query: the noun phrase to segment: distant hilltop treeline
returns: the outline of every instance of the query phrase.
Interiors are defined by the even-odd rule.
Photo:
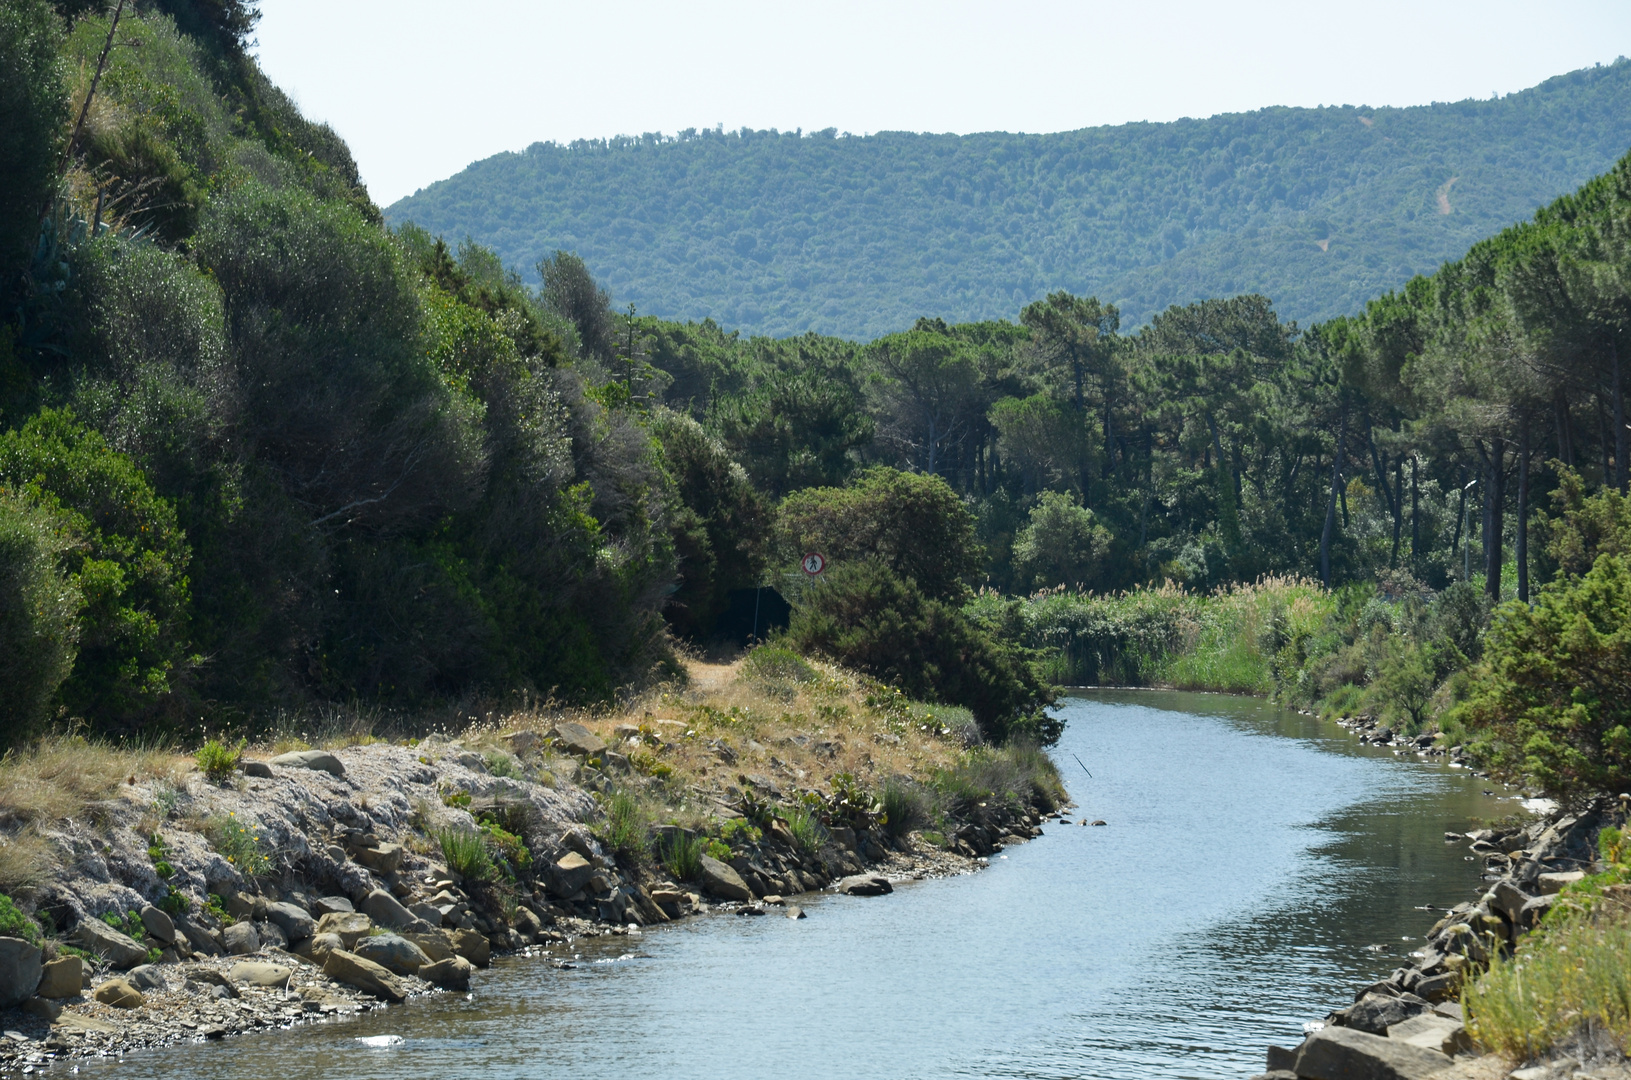
[[[534,146],[488,158],[387,208],[387,219],[482,243],[527,273],[557,248],[572,251],[592,265],[618,297],[662,318],[715,320],[748,333],[782,336],[813,330],[862,340],[900,330],[927,314],[954,322],[1001,317],[1059,287],[1118,304],[1129,327],[1174,303],[1249,292],[1271,295],[1282,313],[1304,324],[1358,311],[1366,300],[1438,265],[1607,168],[1631,145],[1631,62],[1575,71],[1506,97],[1404,108],[1277,108],[1169,123],[1140,123],[1041,135],[790,132],[709,129]]]

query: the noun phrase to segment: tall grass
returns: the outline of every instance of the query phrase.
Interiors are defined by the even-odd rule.
[[[1470,1033],[1481,1046],[1519,1060],[1532,1060],[1559,1048],[1600,1047],[1605,1040],[1622,1053],[1631,1048],[1631,927],[1623,910],[1611,918],[1574,920],[1531,936],[1511,959],[1494,958],[1488,971],[1465,988],[1463,998]]]
[[[693,881],[701,870],[701,858],[707,847],[707,841],[704,837],[687,835],[679,830],[673,830],[657,845],[657,858],[664,868],[676,881]]]
[[[605,815],[604,838],[608,846],[624,857],[636,860],[644,859],[648,854],[650,820],[644,806],[632,793],[622,790],[614,790],[605,799],[602,808]]]
[[[884,816],[883,831],[892,838],[899,839],[934,822],[939,817],[933,792],[905,778],[891,777],[885,781],[879,794]]]
[[[964,753],[955,766],[936,772],[932,784],[946,810],[956,816],[965,816],[980,803],[994,801],[1015,806],[1035,803],[1049,810],[1056,809],[1067,800],[1064,784],[1053,761],[1041,749],[1025,744],[1011,744],[999,748],[977,747]]]
[[[436,837],[444,858],[449,868],[467,881],[480,882],[491,880],[496,874],[497,870],[483,833],[469,829],[449,828],[440,830]]]
[[[817,813],[810,807],[800,803],[786,808],[783,814],[796,845],[802,851],[808,854],[816,853],[826,841],[828,834]]]

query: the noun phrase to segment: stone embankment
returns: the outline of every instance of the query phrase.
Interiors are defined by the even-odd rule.
[[[86,814],[39,826],[57,861],[45,882],[15,894],[20,909],[47,931],[37,942],[0,936],[0,1070],[37,1068],[56,1060],[215,1038],[346,1015],[440,991],[464,991],[497,953],[547,954],[579,937],[639,933],[641,927],[706,912],[803,917],[795,897],[822,888],[860,896],[885,894],[903,879],[969,872],[1002,846],[1040,834],[1041,811],[981,806],[938,847],[873,828],[834,827],[798,838],[773,806],[755,806],[762,828],[736,830],[725,860],[705,853],[693,878],[677,882],[652,858],[621,857],[603,841],[602,812],[594,793],[614,790],[618,751],[576,724],[549,732],[519,731],[474,748],[446,739],[304,751],[244,762],[238,775],[216,784],[199,774],[131,781]],[[441,836],[477,836],[495,821],[525,849],[510,851],[511,872],[472,881],[450,869]],[[649,838],[655,849],[692,833],[666,825]],[[716,818],[741,815],[721,803]]]
[[[1465,1030],[1459,998],[1462,980],[1476,976],[1494,952],[1507,952],[1549,911],[1561,889],[1590,873],[1596,858],[1596,836],[1603,826],[1618,819],[1619,806],[1600,799],[1581,812],[1555,811],[1526,825],[1445,835],[1445,843],[1465,843],[1484,867],[1482,895],[1445,912],[1407,963],[1383,980],[1356,991],[1354,1003],[1329,1014],[1323,1023],[1311,1024],[1306,1038],[1297,1048],[1269,1048],[1266,1071],[1257,1080],[1344,1080],[1358,1077],[1394,1080],[1501,1078],[1510,1066],[1479,1058]],[[1380,733],[1373,722],[1358,721],[1363,739],[1428,756],[1457,755],[1457,750],[1446,750]],[[1562,1080],[1573,1073],[1542,1068],[1512,1073],[1517,1080]]]

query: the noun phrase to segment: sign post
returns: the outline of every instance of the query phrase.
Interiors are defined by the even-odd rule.
[[[819,553],[811,552],[804,555],[801,561],[801,569],[809,577],[813,579],[818,577],[824,572],[827,562],[826,557]]]

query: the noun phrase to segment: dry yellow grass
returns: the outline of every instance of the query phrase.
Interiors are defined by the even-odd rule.
[[[688,685],[660,687],[616,708],[579,711],[554,710],[514,714],[484,732],[496,749],[499,734],[523,729],[545,732],[563,719],[583,724],[632,760],[639,771],[667,775],[673,788],[692,787],[731,796],[749,775],[766,778],[785,791],[827,788],[833,776],[847,772],[871,789],[890,776],[923,777],[956,763],[964,747],[959,731],[944,728],[945,715],[915,709],[900,695],[835,666],[779,654],[778,663],[686,661]],[[967,724],[966,712],[951,710],[954,723]]]

